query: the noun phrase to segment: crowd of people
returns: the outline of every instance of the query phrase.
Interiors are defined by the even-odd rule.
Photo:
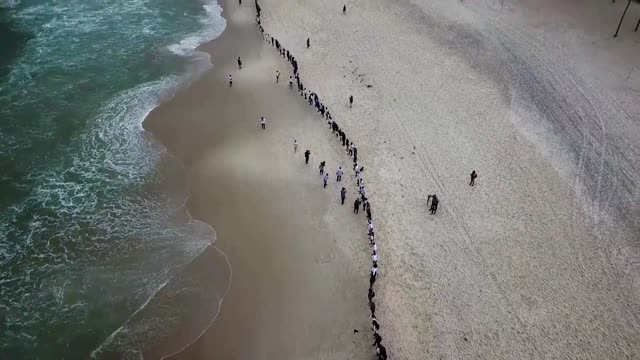
[[[354,213],[358,215],[361,207],[367,218],[367,234],[371,251],[372,266],[370,271],[368,295],[368,305],[371,312],[371,328],[376,355],[379,360],[388,359],[382,337],[379,332],[380,326],[375,313],[375,294],[374,287],[378,273],[378,248],[375,236],[371,202],[367,197],[363,174],[364,168],[358,162],[358,150],[354,143],[340,127],[333,117],[329,109],[321,100],[318,94],[306,87],[301,79],[297,60],[293,54],[283,46],[280,41],[265,31],[260,20],[260,14],[261,10],[257,0],[255,0],[256,11],[257,15],[256,20],[258,28],[262,34],[266,43],[275,48],[279,55],[288,61],[292,68],[292,74],[289,78],[289,86],[293,89],[294,83],[298,94],[308,105],[313,106],[322,119],[327,121],[328,127],[336,137],[338,141],[345,149],[345,153],[352,158],[354,175],[356,179],[358,197],[354,201]],[[326,169],[326,162],[322,161],[319,165],[319,172],[323,182],[323,187],[328,187],[329,175]],[[341,183],[344,172],[343,167],[338,167],[335,174],[337,183]],[[340,198],[342,206],[345,201],[347,191],[345,187],[341,187]],[[308,148],[304,153],[305,164],[309,163],[311,152]],[[348,96],[349,106],[353,107],[353,96]],[[298,142],[294,140],[294,153],[297,152]],[[279,82],[280,73],[276,70],[276,82]],[[306,47],[310,48],[310,39],[306,38]],[[241,61],[238,57],[238,65],[241,69]],[[343,6],[343,13],[346,13],[346,6]]]

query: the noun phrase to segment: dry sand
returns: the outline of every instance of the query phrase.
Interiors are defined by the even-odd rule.
[[[383,261],[379,280],[378,307],[384,340],[393,359],[464,358],[495,359],[571,358],[608,359],[640,358],[640,229],[639,186],[640,172],[639,75],[626,76],[639,62],[638,33],[632,33],[640,8],[633,4],[618,40],[611,38],[624,4],[601,1],[570,1],[558,6],[555,1],[506,1],[501,13],[499,2],[353,0],[347,2],[348,14],[342,15],[343,0],[261,0],[264,27],[297,56],[305,84],[317,92],[356,144],[364,166],[370,170],[367,179]],[[437,216],[427,215],[426,195],[436,193],[442,200]],[[480,174],[475,187],[468,186],[469,173],[474,169]],[[347,96],[355,95],[355,108],[348,109]],[[305,38],[311,37],[311,49],[305,49]]]
[[[216,246],[227,255],[232,271],[230,290],[225,297],[218,318],[199,340],[172,359],[369,359],[372,355],[366,294],[368,289],[369,249],[365,234],[365,216],[351,213],[355,187],[352,175],[342,182],[348,189],[347,204],[340,206],[339,187],[333,175],[327,188],[323,189],[317,168],[320,161],[325,160],[332,175],[340,165],[349,167],[346,154],[335,142],[324,121],[287,85],[290,68],[271,46],[266,45],[254,22],[255,13],[250,3],[239,9],[236,2],[231,2],[222,14],[227,20],[227,27],[223,35],[204,48],[210,53],[215,67],[200,80],[154,111],[144,124],[190,167],[191,196],[188,205],[193,216],[212,225],[217,233]],[[305,166],[303,153],[308,148],[312,152],[310,164]],[[260,129],[260,116],[267,117],[267,130]],[[160,348],[146,354],[153,359],[163,352]],[[282,72],[280,84],[275,84],[275,70]],[[238,71],[236,61],[238,56],[242,57],[243,69]],[[293,153],[294,138],[301,144],[297,153]],[[228,87],[227,74],[233,74],[233,87]]]

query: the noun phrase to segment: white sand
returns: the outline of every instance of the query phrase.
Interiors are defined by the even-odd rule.
[[[381,249],[377,305],[385,345],[394,359],[459,358],[506,359],[541,358],[640,358],[640,275],[639,232],[640,126],[638,122],[640,71],[626,79],[633,64],[639,64],[638,33],[632,33],[640,8],[633,4],[618,40],[611,37],[624,4],[603,1],[571,2],[556,8],[553,1],[506,1],[501,13],[499,2],[349,0],[347,15],[341,15],[342,1],[261,0],[264,27],[298,58],[304,83],[318,93],[347,134],[356,141],[365,172]],[[442,199],[437,216],[427,215],[426,197],[434,192]],[[470,170],[478,171],[477,187],[468,187]],[[348,109],[347,97],[354,94],[355,108]],[[305,49],[305,38],[311,37],[311,49]]]

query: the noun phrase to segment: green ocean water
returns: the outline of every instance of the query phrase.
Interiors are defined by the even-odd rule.
[[[172,311],[155,314],[144,308],[162,288],[180,289],[181,271],[215,240],[215,233],[209,226],[192,220],[184,207],[187,191],[166,191],[180,187],[182,179],[165,175],[180,173],[181,164],[140,127],[143,119],[152,109],[211,66],[207,55],[194,50],[199,44],[217,37],[226,25],[215,2],[164,0],[103,1],[99,0],[0,0],[0,225],[0,359],[75,359],[100,358],[105,349],[127,358],[141,358],[141,352],[179,323],[187,311],[200,311],[207,316],[216,311],[220,295],[210,283],[201,285],[201,309],[191,303],[189,309],[181,309],[179,304],[171,304]]]

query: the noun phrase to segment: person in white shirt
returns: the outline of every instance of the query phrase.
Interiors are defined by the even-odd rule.
[[[298,147],[298,143],[297,140],[294,139],[294,145],[293,143],[294,147],[294,153],[297,152]]]
[[[329,177],[328,173],[325,173],[323,177],[323,188],[326,188],[327,186],[327,182],[328,184]]]
[[[373,250],[372,256],[372,260],[373,264],[377,266],[378,256],[376,252],[374,251]]]
[[[343,174],[343,171],[341,167],[340,166],[336,173],[337,179],[337,180],[335,181],[340,182]]]
[[[377,253],[377,244],[374,240],[373,242],[373,246],[372,244],[373,251],[376,251]]]
[[[276,83],[279,83],[279,78],[280,74],[279,71],[276,70],[275,74],[276,76]]]
[[[368,230],[370,235],[373,231],[374,229],[373,223],[370,221],[372,220],[368,220]]]
[[[265,117],[261,117],[261,126],[264,131],[266,128],[266,121]]]
[[[377,269],[377,264],[374,264],[372,268],[371,269],[370,282],[370,286],[372,286],[375,281],[377,276],[377,272],[378,268]]]
[[[229,87],[232,87],[232,76],[233,75],[229,74]]]

